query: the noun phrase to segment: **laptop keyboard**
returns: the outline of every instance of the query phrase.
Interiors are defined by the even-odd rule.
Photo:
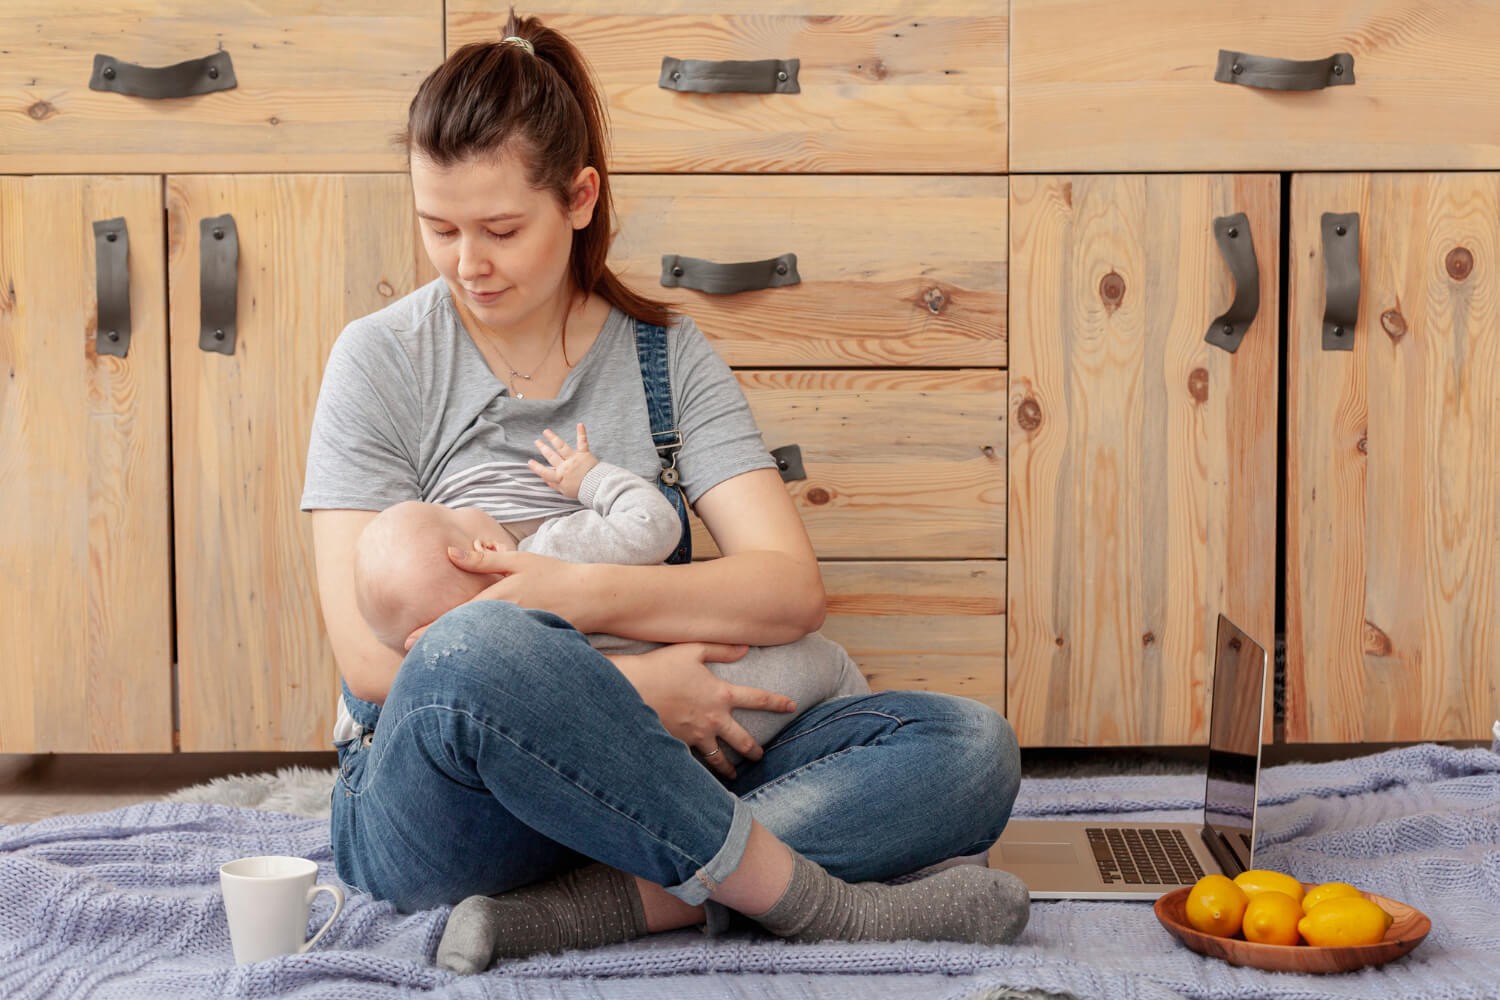
[[[1204,875],[1182,832],[1174,829],[1159,830],[1151,828],[1087,828],[1086,833],[1102,879],[1107,884],[1172,885],[1191,885]]]

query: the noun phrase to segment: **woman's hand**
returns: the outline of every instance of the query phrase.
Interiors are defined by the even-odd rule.
[[[586,565],[518,551],[501,549],[476,540],[471,549],[448,548],[448,557],[454,565],[475,575],[500,577],[469,600],[505,600],[524,608],[540,609],[556,614],[585,631],[590,631],[587,620],[588,606],[583,596]],[[404,643],[408,652],[428,627],[424,626],[412,632]]]
[[[667,731],[697,753],[707,767],[725,778],[734,778],[736,771],[719,748],[721,742],[748,760],[759,760],[764,751],[730,713],[734,709],[742,708],[791,713],[797,708],[790,698],[770,691],[731,684],[714,676],[704,664],[712,662],[734,662],[744,655],[748,646],[693,642],[664,646],[643,654],[609,657],[624,676],[631,682],[646,703],[656,711]]]

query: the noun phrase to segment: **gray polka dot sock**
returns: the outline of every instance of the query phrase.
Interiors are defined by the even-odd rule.
[[[899,885],[876,883],[849,884],[829,875],[819,864],[795,854],[793,872],[786,892],[768,912],[751,917],[773,934],[796,941],[881,941],[910,940],[1002,944],[1016,939],[1029,919],[1029,893],[1023,883],[1008,872],[971,865],[956,866],[920,880]]]
[[[502,960],[524,958],[535,954],[601,946],[634,939],[647,933],[644,911],[633,876],[602,865],[592,864],[552,879],[495,896],[472,896],[459,903],[451,912],[436,954],[437,965],[461,973],[479,972]]]

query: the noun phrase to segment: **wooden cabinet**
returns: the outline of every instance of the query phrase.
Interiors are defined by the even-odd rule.
[[[6,669],[7,697],[0,702],[0,751],[160,751],[174,749],[174,697],[180,750],[304,750],[324,747],[338,682],[316,600],[309,524],[298,510],[305,452],[323,361],[343,324],[411,290],[432,275],[420,247],[405,174],[0,178],[0,287],[7,290],[0,316],[0,519],[10,526],[4,550],[4,622],[18,650]],[[201,220],[230,218],[238,243],[235,343],[231,354],[200,347]],[[94,221],[121,218],[128,248],[131,330],[123,357],[98,351]]]
[[[1290,245],[1292,303],[1289,311],[1286,604],[1288,740],[1337,742],[1484,739],[1500,710],[1500,274],[1500,174],[1421,174],[1299,174],[1292,178]],[[1359,319],[1336,349],[1324,349],[1329,260],[1340,249],[1324,236],[1324,213],[1357,216],[1343,238],[1358,238]]]
[[[1024,745],[1073,746],[1205,743],[1207,736],[1206,700],[1218,612],[1224,612],[1255,636],[1271,637],[1274,626],[1279,202],[1277,179],[1269,176],[1081,176],[1011,177],[1011,356],[1009,416],[1007,713]],[[1234,353],[1204,339],[1236,297],[1237,286],[1219,251],[1215,221],[1240,214],[1233,240],[1249,242],[1259,284],[1253,319]]]
[[[814,7],[801,0],[779,0],[750,4],[733,0],[670,0],[646,5],[637,0],[581,0],[557,7],[526,10],[574,41],[589,59],[607,101],[612,133],[611,168],[617,172],[834,173],[992,173],[1006,169],[1007,5],[986,0],[871,0]],[[448,0],[448,49],[473,41],[494,39],[506,20],[506,7],[476,0]],[[760,66],[724,66],[725,61]]]
[[[1012,0],[1011,169],[1015,172],[1100,171],[1272,171],[1350,169],[1454,169],[1500,167],[1500,123],[1492,110],[1500,103],[1500,8],[1492,3],[1348,0],[1310,4],[1297,0],[1150,0],[1148,4],[1087,0]]]
[[[0,625],[6,637],[0,716],[0,752],[164,751],[172,747],[171,501],[169,487],[167,345],[161,184],[153,177],[0,177],[0,527]],[[97,329],[95,224],[117,220],[116,239],[96,238],[127,267],[121,284],[130,301],[130,329]],[[129,343],[125,355],[106,353]]]
[[[349,0],[335,4],[312,4],[304,0],[231,0],[210,5],[188,0],[6,0],[0,14],[0,173],[190,172],[270,170],[401,171],[405,159],[390,139],[402,127],[414,88],[440,57],[442,42],[441,0]]]

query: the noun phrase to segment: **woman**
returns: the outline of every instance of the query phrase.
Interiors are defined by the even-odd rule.
[[[822,624],[824,595],[814,552],[731,374],[692,322],[628,290],[606,267],[611,212],[602,107],[580,54],[559,33],[512,15],[504,40],[459,49],[422,84],[412,103],[405,139],[422,239],[440,279],[343,331],[330,356],[316,410],[302,507],[311,511],[323,615],[346,688],[335,738],[342,772],[333,796],[332,842],[341,878],[406,910],[456,902],[437,956],[442,965],[471,972],[502,958],[624,940],[643,933],[723,919],[726,906],[791,939],[1009,941],[1025,926],[1026,889],[1008,874],[965,864],[898,886],[870,883],[988,848],[1005,824],[1019,783],[1016,742],[1004,719],[976,702],[929,693],[889,692],[831,701],[802,714],[763,749],[731,718],[733,708],[791,711],[787,698],[718,681],[704,664],[737,660],[747,646],[791,642]],[[380,510],[413,498],[481,508],[501,522],[538,521],[571,508],[525,467],[543,427],[588,425],[595,449],[653,481],[661,470],[643,385],[667,375],[681,449],[671,452],[683,492],[713,536],[723,557],[682,566],[573,565],[526,553],[453,553],[457,566],[503,578],[426,629],[403,659],[375,639],[355,603],[353,570],[363,529]],[[588,647],[588,631],[671,644],[643,655],[608,659]],[[736,770],[725,763],[721,743],[746,758]]]

